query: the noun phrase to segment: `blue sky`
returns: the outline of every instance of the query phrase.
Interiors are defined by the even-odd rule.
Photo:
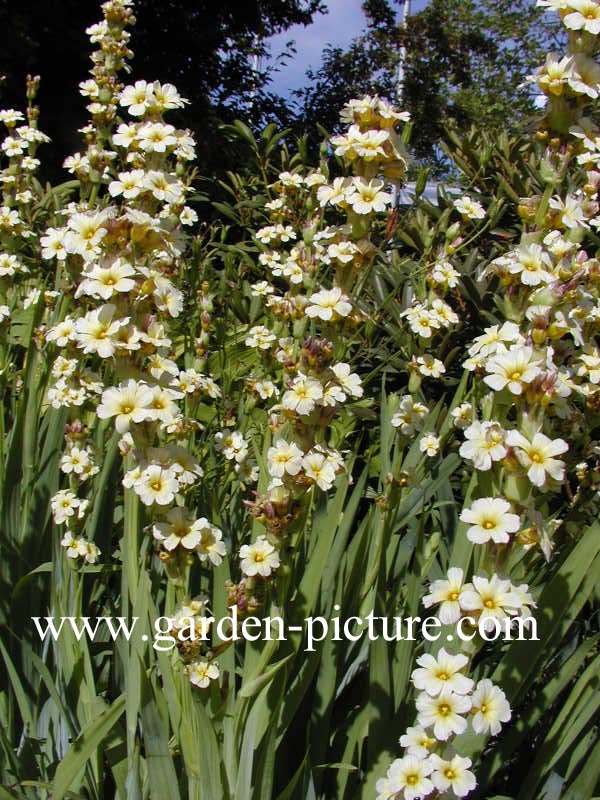
[[[313,24],[309,26],[296,25],[271,39],[271,52],[275,55],[283,51],[287,42],[293,38],[297,49],[296,56],[288,61],[287,65],[278,73],[274,74],[270,89],[279,94],[286,95],[293,89],[301,87],[305,80],[305,72],[308,67],[319,67],[322,51],[326,45],[342,46],[346,45],[365,28],[365,19],[361,6],[361,0],[327,0],[328,14],[317,15]],[[423,9],[428,0],[412,0],[411,12],[415,13]]]

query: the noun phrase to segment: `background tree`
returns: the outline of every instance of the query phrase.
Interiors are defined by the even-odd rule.
[[[266,113],[281,113],[281,101],[269,94],[267,88],[267,72],[274,64],[265,60],[266,68],[258,73],[255,58],[268,55],[265,40],[295,24],[310,24],[315,14],[326,10],[321,0],[151,0],[137,0],[135,4],[136,23],[130,44],[135,54],[132,78],[157,76],[176,85],[182,94],[191,101],[185,112],[186,125],[193,127],[198,135],[200,166],[203,170],[223,157],[223,143],[216,134],[219,120],[238,116],[259,118]],[[23,0],[17,4],[12,0],[0,0],[0,25],[6,33],[0,58],[0,73],[6,77],[0,92],[0,101],[4,107],[22,107],[24,100],[25,75],[29,73],[42,75],[39,103],[41,110],[41,126],[52,138],[54,151],[48,157],[66,155],[81,146],[75,132],[85,121],[84,102],[78,91],[78,83],[86,78],[89,67],[89,43],[84,30],[100,17],[99,0]]]
[[[367,29],[345,49],[330,46],[324,50],[322,63],[318,70],[308,72],[309,85],[296,93],[300,119],[304,128],[313,129],[318,122],[329,130],[336,129],[338,110],[348,97],[374,92],[392,98],[396,95],[399,52],[403,43],[407,51],[403,89],[403,106],[411,112],[414,124],[411,146],[418,158],[440,164],[439,144],[447,128],[466,130],[474,123],[487,131],[515,129],[525,116],[534,111],[534,94],[521,86],[524,78],[542,61],[549,48],[558,47],[559,26],[535,6],[535,0],[432,0],[424,10],[409,17],[405,31],[398,26],[397,10],[400,0],[365,0],[363,6],[367,19]]]

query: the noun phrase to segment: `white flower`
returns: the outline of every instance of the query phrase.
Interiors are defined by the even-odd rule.
[[[277,338],[269,329],[262,325],[251,327],[245,339],[245,343],[247,346],[265,350],[269,349],[271,345]]]
[[[430,760],[433,770],[430,776],[432,782],[438,791],[443,793],[451,789],[455,796],[460,798],[464,797],[472,791],[476,786],[475,776],[469,769],[472,763],[470,759],[455,755],[449,759],[444,759],[436,754],[432,754]]]
[[[203,660],[193,662],[186,667],[186,671],[192,684],[200,688],[207,688],[210,684],[210,682],[218,679],[220,674],[217,664]]]
[[[431,313],[435,316],[438,321],[440,326],[447,328],[459,322],[459,317],[453,310],[450,305],[440,298],[435,298],[431,304]]]
[[[437,740],[429,735],[425,729],[421,726],[415,726],[413,727],[408,727],[405,734],[402,735],[399,740],[400,745],[407,750],[407,754],[414,755],[420,758],[426,758],[432,748],[437,744]]]
[[[439,261],[434,265],[430,274],[431,280],[442,287],[454,288],[458,285],[460,274],[449,261]]]
[[[440,450],[440,441],[438,437],[432,433],[425,433],[422,437],[419,443],[419,447],[420,451],[430,457],[436,456]]]
[[[28,271],[15,254],[0,253],[0,277],[14,276],[18,272],[26,272]]]
[[[393,414],[391,421],[392,426],[399,428],[401,433],[407,436],[411,435],[421,428],[424,419],[430,411],[424,404],[413,400],[412,396],[404,396],[400,398],[400,403],[398,411]]]
[[[191,208],[185,205],[179,216],[180,221],[182,225],[190,226],[198,221],[198,216],[196,212]]]
[[[432,768],[428,759],[422,759],[412,755],[407,755],[400,759],[395,760],[391,765],[387,774],[387,778],[390,790],[394,799],[401,792],[404,800],[419,800],[430,794],[434,787],[428,777],[431,772]]]
[[[70,317],[66,317],[65,319],[46,331],[45,339],[49,342],[55,342],[58,347],[65,347],[73,338],[75,330],[75,321]]]
[[[383,181],[374,179],[367,182],[360,178],[353,178],[351,187],[346,196],[346,200],[356,214],[366,215],[375,212],[384,212],[388,206],[392,201],[392,195],[382,190],[384,186]]]
[[[78,346],[86,353],[97,353],[100,358],[109,358],[114,355],[116,348],[115,338],[121,327],[128,323],[128,318],[122,319],[113,319],[116,309],[115,305],[109,303],[87,313],[84,317],[79,318],[75,323],[75,338]]]
[[[52,376],[57,379],[63,378],[64,379],[68,378],[74,375],[77,369],[79,363],[77,359],[67,359],[62,356],[58,356],[55,360],[52,366],[51,371]]]
[[[476,469],[484,471],[491,469],[493,462],[503,459],[508,452],[505,443],[505,432],[497,422],[493,421],[480,422],[475,420],[464,432],[465,440],[458,451],[461,456],[472,461]]]
[[[305,475],[325,491],[329,490],[333,484],[335,479],[336,465],[328,458],[326,454],[315,450],[308,453],[302,458],[302,465]]]
[[[522,338],[518,325],[511,322],[506,322],[501,326],[495,325],[484,329],[484,333],[474,339],[468,351],[471,356],[479,354],[483,356],[492,355],[499,351],[506,352],[506,343],[510,343],[519,342]]]
[[[66,474],[74,474],[79,476],[88,471],[91,465],[90,451],[73,445],[69,451],[63,454],[60,465],[61,471]]]
[[[317,198],[319,203],[322,207],[328,204],[333,205],[345,205],[349,189],[351,185],[351,179],[342,177],[336,177],[332,184],[327,184],[319,187],[317,191]]]
[[[223,452],[226,459],[236,461],[238,464],[243,462],[246,458],[248,454],[248,443],[240,431],[232,431],[228,432],[218,432],[215,436],[216,445],[217,449]]]
[[[355,257],[360,251],[360,250],[355,243],[348,241],[341,241],[329,245],[327,249],[327,255],[329,259],[335,260],[342,264],[347,264],[353,261]]]
[[[152,85],[154,105],[161,111],[184,107],[189,101],[180,96],[175,86],[169,83],[161,84],[156,80]]]
[[[273,293],[274,289],[272,285],[267,282],[268,281],[263,280],[258,282],[251,285],[251,294],[256,297],[261,296],[266,296]]]
[[[434,736],[441,741],[445,741],[455,734],[462,734],[467,729],[467,722],[462,715],[468,712],[471,707],[471,699],[467,696],[455,694],[445,687],[437,696],[433,697],[423,692],[417,697],[416,702],[419,723],[426,728],[433,727]]]
[[[201,540],[201,530],[204,524],[208,524],[204,518],[195,521],[186,508],[180,507],[174,507],[167,512],[166,522],[158,522],[153,525],[153,536],[167,551],[171,551],[180,545],[187,550],[194,550]]]
[[[123,293],[130,292],[136,285],[131,276],[135,276],[135,271],[131,265],[125,262],[120,258],[118,258],[108,266],[95,265],[86,275],[85,279],[80,283],[75,296],[83,294],[107,300],[111,298],[115,293]]]
[[[252,388],[258,395],[261,399],[265,400],[278,395],[279,391],[273,382],[268,380],[253,381]]]
[[[440,329],[441,324],[439,315],[435,313],[427,306],[421,303],[416,303],[401,313],[401,317],[405,316],[412,332],[416,335],[428,339],[432,337],[435,331]]]
[[[88,552],[88,543],[84,537],[77,537],[72,532],[67,530],[61,540],[61,546],[65,547],[67,557],[73,559],[86,556]]]
[[[151,464],[143,470],[141,474],[132,486],[144,505],[150,506],[154,504],[161,505],[170,505],[173,501],[179,489],[179,484],[173,470],[171,469],[165,469],[159,465]]]
[[[112,138],[113,145],[125,148],[129,148],[136,144],[138,139],[138,127],[134,124],[121,123],[118,127],[116,133],[113,133]]]
[[[488,679],[479,681],[472,695],[472,711],[474,715],[471,720],[474,731],[478,734],[490,733],[494,736],[500,732],[502,723],[508,722],[511,718],[511,711],[510,706],[503,691]]]
[[[555,278],[552,272],[552,264],[550,258],[540,245],[534,243],[528,244],[522,243],[513,254],[514,258],[508,258],[507,263],[508,271],[512,274],[519,274],[521,283],[527,286],[537,286],[541,283],[551,283]]]
[[[55,524],[60,525],[67,522],[77,514],[77,518],[83,517],[83,512],[87,506],[87,501],[82,500],[76,496],[74,492],[66,490],[59,490],[51,499],[51,508]]]
[[[116,387],[110,387],[103,392],[101,402],[97,408],[97,414],[100,419],[115,417],[115,428],[121,434],[128,431],[131,423],[140,423],[150,418],[150,410],[153,399],[153,392],[151,388],[143,383],[130,379],[127,383],[123,383]]]
[[[600,384],[600,353],[596,347],[592,347],[589,351],[578,356],[579,360],[584,363],[577,370],[577,375],[580,377],[587,377],[590,383],[595,384]]]
[[[241,562],[241,569],[243,573],[249,577],[258,576],[267,577],[280,566],[279,554],[273,545],[267,540],[265,536],[259,536],[253,544],[241,546],[239,554]]]
[[[569,0],[567,7],[568,12],[563,18],[563,24],[569,29],[578,31],[583,30],[594,36],[600,35],[600,5],[594,0]]]
[[[155,386],[151,388],[152,394],[152,399],[147,414],[147,419],[152,420],[157,420],[164,424],[168,424],[177,416],[178,408],[174,400],[181,397],[181,393],[175,390],[160,386]]]
[[[569,445],[562,439],[551,439],[540,432],[536,433],[531,441],[517,431],[510,431],[506,438],[506,443],[512,447],[519,462],[525,469],[528,477],[532,484],[539,487],[544,485],[548,476],[557,481],[563,481],[565,473],[565,462],[554,457],[568,451]]]
[[[425,354],[416,358],[416,362],[419,368],[420,374],[426,377],[440,378],[446,371],[445,367],[442,361],[433,357],[431,354]]]
[[[205,518],[201,518],[195,521],[196,526],[200,532],[200,541],[196,548],[196,552],[200,561],[204,562],[208,560],[215,566],[219,566],[222,562],[226,552],[225,544],[222,540],[223,535],[221,529],[208,522]]]
[[[335,154],[342,156],[350,160],[357,158],[361,158],[368,162],[376,159],[379,157],[385,157],[386,153],[382,146],[390,137],[389,131],[370,129],[362,132],[358,125],[352,124],[345,134],[331,137],[331,143],[335,148]]]
[[[473,408],[471,404],[467,402],[464,402],[452,409],[451,414],[453,419],[453,423],[456,428],[463,429],[469,426],[473,421]]]
[[[468,196],[464,196],[454,201],[453,205],[462,215],[470,219],[484,219],[486,215],[485,209],[483,207],[479,202],[474,200]]]
[[[504,353],[500,353],[488,360],[486,367],[489,374],[484,377],[484,382],[497,392],[506,387],[513,395],[519,395],[523,392],[524,384],[530,383],[542,373],[539,367],[541,361],[533,360],[533,349],[528,346],[515,346]]]
[[[350,373],[350,365],[341,361],[331,368],[344,392],[354,397],[360,398],[363,394],[363,389],[360,378],[357,373]]]
[[[86,552],[84,556],[86,563],[92,564],[96,563],[97,559],[101,554],[101,550],[92,542],[86,542]]]
[[[522,600],[513,590],[510,580],[500,578],[494,574],[491,579],[478,575],[473,577],[473,587],[465,588],[461,594],[460,601],[461,607],[466,610],[476,611],[481,614],[480,623],[485,631],[494,631],[495,627],[494,620],[500,621],[511,615],[516,614],[523,604]]]
[[[278,439],[273,446],[269,448],[267,455],[269,474],[273,477],[282,478],[285,473],[293,476],[298,474],[302,468],[302,463],[303,453],[294,442],[289,443],[282,439]]]
[[[282,400],[282,405],[284,409],[295,411],[300,415],[307,415],[311,413],[315,407],[317,402],[323,398],[323,387],[319,381],[299,373],[293,382],[291,387],[284,394]]]
[[[464,574],[462,569],[453,566],[448,570],[447,579],[439,579],[433,582],[429,588],[430,593],[424,597],[422,601],[425,608],[440,604],[439,617],[443,624],[454,624],[461,618],[461,596],[465,589],[469,588],[471,584],[464,584]]]
[[[517,531],[520,526],[520,517],[510,512],[511,505],[502,498],[487,497],[478,499],[473,502],[470,508],[464,509],[460,515],[460,520],[471,524],[467,531],[467,538],[474,543],[483,544],[491,540],[496,543],[507,543],[510,538],[509,534]]]
[[[148,110],[153,102],[153,86],[142,80],[137,80],[133,86],[126,86],[121,93],[119,100],[120,105],[128,109],[129,113],[133,116],[143,116]]]
[[[424,654],[417,659],[418,668],[413,671],[411,677],[416,688],[434,697],[438,695],[445,689],[457,694],[465,695],[469,693],[473,686],[473,681],[460,672],[468,663],[468,657],[462,654],[451,655],[442,647],[435,658],[432,654]]]
[[[350,314],[352,307],[348,297],[345,296],[340,288],[336,287],[329,290],[324,289],[311,295],[309,299],[309,304],[305,309],[305,314],[311,318],[318,318],[324,321],[328,321],[338,317],[346,317]]]
[[[377,779],[375,787],[376,795],[376,800],[394,800],[395,794],[391,789],[389,781],[387,777]]]
[[[100,243],[107,233],[106,225],[110,216],[113,212],[107,209],[101,212],[77,213],[70,216],[68,222],[68,229],[64,240],[67,251],[73,253],[78,254],[87,260],[96,256],[100,253]]]
[[[141,168],[129,171],[118,173],[118,180],[111,181],[108,188],[111,197],[123,196],[126,199],[135,199],[144,190],[146,173]]]
[[[33,305],[36,305],[40,298],[41,294],[41,290],[35,287],[30,290],[24,299],[23,304],[23,308],[26,309]]]

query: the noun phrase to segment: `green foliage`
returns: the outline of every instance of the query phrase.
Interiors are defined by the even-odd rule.
[[[56,348],[43,334],[79,307],[74,257],[54,270],[40,254],[39,239],[48,227],[59,226],[69,200],[107,194],[83,179],[52,189],[37,184],[29,223],[36,236],[19,238],[0,230],[2,250],[19,252],[30,271],[0,284],[12,315],[1,333],[0,489],[0,799],[237,800],[368,800],[397,754],[397,738],[415,721],[414,659],[434,649],[428,641],[324,638],[308,651],[304,619],[426,616],[422,596],[454,565],[471,574],[490,566],[529,586],[536,599],[539,641],[477,642],[469,652],[473,678],[491,677],[506,692],[513,718],[497,737],[465,733],[453,743],[474,761],[480,798],[593,800],[599,790],[599,571],[597,407],[584,399],[573,413],[567,478],[553,491],[532,496],[532,487],[503,471],[477,471],[461,457],[452,411],[467,402],[516,426],[519,412],[509,396],[492,395],[481,379],[462,368],[468,346],[487,328],[521,316],[517,279],[485,272],[493,259],[517,247],[521,237],[552,221],[550,199],[581,184],[579,165],[561,171],[562,151],[543,148],[549,136],[449,130],[444,150],[457,180],[439,188],[436,206],[419,197],[413,207],[375,216],[367,230],[349,212],[348,217],[370,242],[362,272],[323,262],[303,278],[307,293],[332,280],[346,280],[361,324],[326,328],[337,361],[347,357],[365,389],[322,426],[320,443],[346,451],[346,465],[329,492],[312,487],[295,497],[287,536],[280,535],[282,566],[275,580],[257,581],[242,595],[238,550],[266,528],[259,501],[268,489],[268,450],[282,430],[250,386],[266,374],[287,381],[281,362],[244,344],[251,326],[281,323],[251,287],[268,274],[258,256],[266,252],[255,232],[273,220],[265,204],[277,198],[281,171],[304,176],[310,160],[305,140],[288,150],[285,132],[270,124],[259,134],[239,119],[222,130],[239,165],[214,187],[204,180],[193,202],[206,211],[185,255],[169,264],[169,274],[184,293],[183,310],[168,330],[178,364],[210,375],[222,392],[215,398],[192,393],[181,401],[186,418],[199,424],[186,431],[185,442],[205,473],[186,495],[186,503],[223,530],[228,556],[210,568],[192,558],[175,563],[151,539],[152,514],[121,478],[133,461],[110,420],[97,420],[94,408],[52,408],[47,393]],[[230,603],[225,587],[236,589],[260,619],[281,614],[288,627],[285,640],[231,642],[213,632],[208,657],[219,663],[220,679],[201,689],[189,682],[186,652],[154,649],[155,621],[202,594],[217,619],[227,615]],[[476,497],[510,492],[523,513],[534,501],[547,524],[560,515],[562,523],[549,563],[537,546],[482,549],[469,541],[459,511]],[[101,469],[89,480],[91,503],[81,531],[103,551],[99,563],[73,562],[60,544],[64,531],[51,520],[50,499],[70,481],[60,470],[66,424],[80,423]],[[438,379],[421,374],[413,367],[425,344],[407,326],[405,311],[431,291],[431,271],[442,255],[455,266],[459,281],[446,295],[461,318],[430,347],[447,369]],[[134,636],[78,638],[70,633],[41,642],[31,618],[45,615],[138,618]],[[256,496],[215,443],[215,433],[239,428],[250,443],[250,457],[260,470]],[[305,236],[339,222],[339,210],[321,207],[310,198],[291,205],[289,218]],[[405,435],[392,420],[407,392],[427,403],[421,427]],[[299,315],[290,324],[305,359],[321,323]],[[455,204],[458,190],[485,204],[484,220],[461,219]],[[368,4],[374,28],[392,25],[387,2]],[[504,4],[493,35],[508,37],[515,23]],[[343,173],[342,158],[321,159],[325,179]],[[421,444],[433,432],[440,440],[440,454],[425,456]],[[594,230],[582,232],[590,259],[600,243]],[[558,436],[565,421],[548,415],[546,422]],[[43,292],[25,309],[31,287]],[[115,383],[112,360],[102,376]],[[584,477],[578,458],[590,462]]]

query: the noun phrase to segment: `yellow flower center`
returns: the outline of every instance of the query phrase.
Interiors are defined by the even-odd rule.
[[[454,780],[456,776],[456,775],[453,769],[449,767],[447,767],[444,771],[444,773],[445,777],[449,780]]]
[[[159,492],[162,488],[162,482],[158,479],[152,482],[151,482],[150,486],[153,490]]]
[[[450,705],[446,703],[442,703],[438,706],[438,710],[441,716],[446,716],[450,714],[451,710]]]
[[[406,784],[410,786],[415,786],[418,782],[418,775],[414,773],[413,773],[406,775]]]
[[[521,377],[521,372],[514,370],[510,377],[512,381],[518,381]]]
[[[490,530],[494,528],[495,527],[495,523],[490,520],[486,520],[482,523],[482,527],[486,530]]]

